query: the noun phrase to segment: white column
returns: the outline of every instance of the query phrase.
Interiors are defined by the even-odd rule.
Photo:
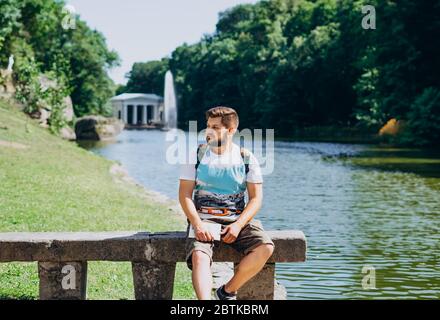
[[[133,105],[133,124],[136,125],[137,123],[137,105]]]
[[[122,114],[123,122],[126,123],[127,123],[128,114],[127,107],[124,103],[122,106]]]
[[[147,106],[145,105],[142,106],[143,111],[142,115],[143,115],[142,123],[145,124],[147,123]]]

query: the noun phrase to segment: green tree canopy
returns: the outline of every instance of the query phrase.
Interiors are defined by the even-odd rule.
[[[392,118],[407,122],[406,133],[401,142],[420,145],[434,145],[440,143],[431,129],[440,127],[437,94],[439,89],[440,51],[437,38],[440,33],[440,5],[438,1],[390,0],[264,0],[254,4],[238,5],[221,13],[214,33],[203,37],[198,43],[181,45],[173,51],[170,58],[161,61],[135,65],[129,76],[130,90],[155,90],[159,87],[151,83],[162,82],[164,72],[168,67],[174,74],[178,94],[179,122],[183,128],[189,120],[204,121],[204,110],[215,105],[228,105],[237,109],[241,116],[241,127],[275,128],[277,136],[289,137],[297,128],[312,126],[366,126],[376,130]],[[365,5],[375,6],[376,29],[364,29],[361,23],[366,14],[361,11]],[[427,117],[429,111],[436,116]]]
[[[36,73],[52,73],[57,80],[65,86],[66,93],[71,95],[76,116],[81,116],[87,114],[98,114],[106,112],[105,105],[114,92],[114,85],[107,73],[109,69],[117,65],[119,61],[117,53],[108,49],[104,37],[100,32],[93,30],[77,16],[73,16],[73,28],[63,28],[63,22],[70,17],[69,12],[64,9],[65,5],[64,1],[46,0],[1,0],[0,5],[0,63],[4,66],[10,54],[15,54],[17,66],[15,76],[19,82],[31,82],[36,79],[20,76],[21,69],[28,68],[31,62]]]

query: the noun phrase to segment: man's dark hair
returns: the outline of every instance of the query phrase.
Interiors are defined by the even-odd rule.
[[[211,118],[221,117],[221,121],[223,125],[227,128],[229,128],[233,127],[237,128],[239,123],[239,118],[237,113],[233,108],[222,106],[217,106],[206,111],[206,119],[207,121],[210,117]]]

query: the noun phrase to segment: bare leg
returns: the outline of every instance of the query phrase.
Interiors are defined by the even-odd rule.
[[[248,254],[243,258],[237,267],[234,275],[225,285],[225,290],[229,293],[236,293],[244,284],[258,273],[264,266],[267,261],[273,253],[273,246],[270,244],[262,244],[254,249]]]
[[[204,252],[199,250],[195,250],[192,254],[192,281],[198,300],[211,300],[212,282],[212,276],[209,256]]]

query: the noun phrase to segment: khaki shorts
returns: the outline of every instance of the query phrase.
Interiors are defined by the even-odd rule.
[[[239,252],[246,255],[261,244],[270,244],[275,246],[271,239],[264,230],[260,221],[259,220],[251,219],[243,228],[240,232],[236,240],[232,243],[222,243],[228,245],[229,245]],[[188,268],[192,270],[192,254],[195,249],[203,252],[210,256],[211,266],[213,261],[212,259],[214,247],[218,247],[221,241],[205,242],[199,241],[194,238],[188,238],[190,224],[188,222],[185,247],[186,253],[186,261]],[[222,224],[222,229],[228,225],[222,223]]]

